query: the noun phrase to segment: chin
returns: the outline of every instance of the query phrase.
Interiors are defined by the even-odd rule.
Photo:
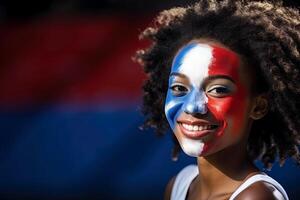
[[[192,157],[198,157],[202,156],[204,148],[204,144],[205,145],[203,141],[199,139],[198,140],[186,138],[181,138],[180,144],[183,151],[188,155]]]

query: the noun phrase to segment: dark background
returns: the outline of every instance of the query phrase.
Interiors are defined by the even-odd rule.
[[[166,1],[112,0],[97,1],[71,0],[46,0],[42,1],[0,1],[0,156],[0,199],[162,199],[164,188],[169,178],[176,174],[180,169],[189,163],[195,163],[194,159],[181,154],[178,162],[172,162],[170,158],[172,144],[171,137],[172,133],[167,133],[165,137],[159,138],[150,130],[141,131],[139,127],[143,121],[143,117],[140,113],[141,97],[141,86],[145,78],[141,68],[130,60],[136,50],[146,46],[146,42],[138,40],[138,35],[151,21],[159,10],[194,2],[170,0]],[[276,164],[268,173],[282,184],[292,200],[300,198],[299,186],[296,184],[300,177],[299,168],[290,160],[281,168]],[[299,6],[299,1],[284,1],[288,5]]]

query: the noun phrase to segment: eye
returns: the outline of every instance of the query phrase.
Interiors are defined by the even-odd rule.
[[[177,85],[172,85],[169,89],[172,91],[173,95],[178,96],[183,96],[188,92],[188,88],[182,85],[176,84]]]
[[[207,90],[207,92],[210,96],[217,97],[222,97],[227,96],[231,93],[231,89],[225,86],[221,85],[217,85],[213,86]]]

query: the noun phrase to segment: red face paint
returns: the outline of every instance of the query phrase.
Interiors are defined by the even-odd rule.
[[[188,81],[185,82],[181,80],[181,84],[188,88],[193,88],[181,96],[184,101],[178,97],[173,97],[179,102],[182,107],[178,107],[178,117],[176,118],[174,132],[179,142],[187,152],[192,152],[192,156],[203,156],[210,155],[239,142],[247,136],[246,125],[249,119],[247,115],[250,104],[250,95],[249,90],[246,86],[248,76],[243,77],[241,73],[244,69],[245,65],[243,65],[238,54],[226,48],[217,45],[203,44],[199,43],[199,46],[191,46],[198,49],[185,53],[189,56],[184,57],[185,74],[186,78],[181,78]],[[188,110],[188,106],[193,106],[197,105],[206,106],[207,111],[202,113]],[[201,92],[205,94],[205,98],[190,101],[192,92]],[[203,145],[200,151],[196,146]],[[220,89],[225,88],[225,92],[221,90],[215,90],[216,88]],[[206,128],[210,126],[216,128]],[[198,72],[201,75],[197,76]],[[181,74],[181,71],[177,69]]]
[[[241,128],[242,124],[240,120],[243,119],[246,112],[246,108],[248,92],[246,88],[241,81],[239,73],[240,69],[240,65],[241,65],[239,56],[235,53],[229,50],[222,48],[214,46],[213,53],[213,58],[214,58],[213,62],[209,68],[209,76],[216,75],[224,75],[229,77],[235,82],[236,86],[236,90],[234,95],[227,97],[221,98],[217,98],[209,97],[209,103],[208,101],[209,108],[211,108],[217,119],[221,119],[225,120],[227,118],[232,118],[233,130],[237,130]]]
[[[233,95],[228,96],[220,98],[208,96],[208,107],[213,116],[222,124],[216,135],[217,138],[222,137],[225,133],[230,134],[229,137],[233,137],[237,136],[240,132],[244,125],[245,116],[247,109],[247,104],[249,92],[243,84],[240,79],[240,72],[239,74],[241,64],[239,56],[235,53],[227,49],[217,46],[213,46],[213,61],[209,68],[209,76],[214,76],[219,75],[226,76],[233,80],[236,86],[236,90]],[[208,149],[211,143],[208,143],[204,149]]]

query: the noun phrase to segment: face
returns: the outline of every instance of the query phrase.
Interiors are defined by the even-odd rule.
[[[165,113],[168,121],[182,148],[188,155],[197,157],[212,154],[235,144],[239,142],[247,136],[247,124],[249,120],[250,94],[247,84],[249,78],[242,76],[245,67],[242,63],[239,55],[229,49],[217,44],[210,44],[195,42],[186,45],[181,49],[174,58],[169,79],[169,86],[165,106]]]

